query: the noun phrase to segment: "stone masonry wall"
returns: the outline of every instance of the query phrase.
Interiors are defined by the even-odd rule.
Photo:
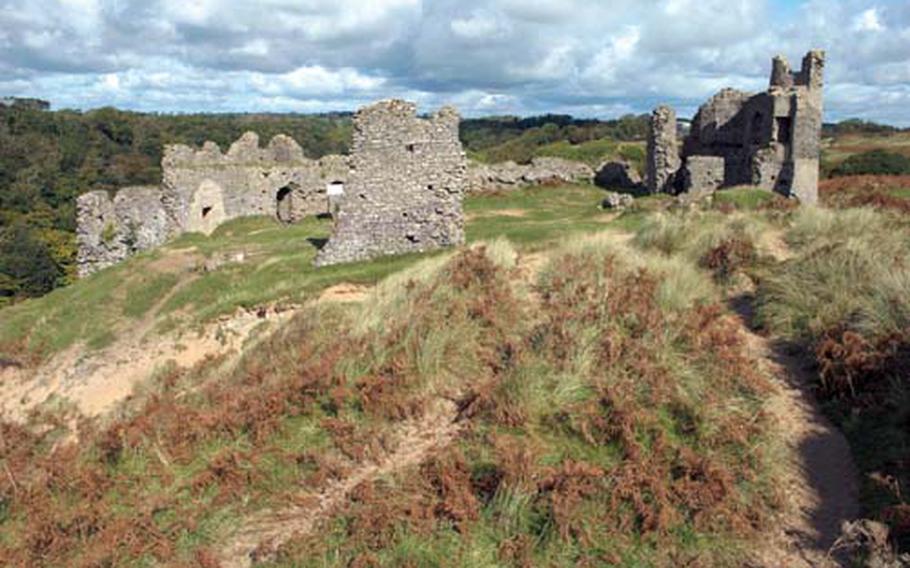
[[[417,118],[415,104],[399,100],[386,100],[364,108],[355,114],[350,176],[331,237],[315,259],[318,266],[369,259],[377,256],[430,250],[464,243],[462,203],[467,165],[458,130],[459,117],[454,108],[445,107],[427,119]]]
[[[660,180],[673,175],[666,159],[670,139],[666,106],[655,109],[649,141],[649,188],[653,191],[671,191],[679,188],[688,191],[712,191],[718,187],[716,176],[720,162],[723,166],[723,177],[720,186],[751,185],[798,199],[803,203],[815,203],[817,199],[818,174],[822,120],[822,104],[824,51],[811,51],[804,57],[800,71],[793,73],[785,58],[778,56],[773,59],[768,91],[756,94],[750,94],[732,89],[724,89],[702,105],[693,120],[689,134],[684,142],[682,156],[682,180],[685,187],[662,185]]]
[[[668,191],[674,175],[679,168],[680,162],[677,138],[676,113],[671,107],[661,106],[654,110],[651,116],[647,147],[646,182],[647,189],[651,193],[656,193]]]
[[[139,251],[159,246],[174,234],[175,228],[161,201],[161,192],[159,187],[128,187],[120,190],[113,198],[105,191],[94,191],[81,195],[77,200],[77,264],[79,277],[84,277],[96,271],[120,262]]]
[[[241,216],[260,215],[273,216],[286,223],[298,222],[305,217],[329,213],[326,186],[331,183],[345,183],[349,173],[348,157],[342,156],[327,156],[319,160],[307,159],[296,141],[285,135],[275,136],[265,148],[260,148],[258,136],[248,131],[224,154],[216,144],[208,141],[198,150],[182,145],[166,145],[162,161],[163,179],[160,187],[123,188],[112,198],[105,192],[90,192],[79,197],[77,204],[79,274],[83,276],[120,261],[139,251],[157,246],[183,232],[201,232],[209,235],[222,223]]]
[[[223,222],[240,216],[259,215],[274,216],[285,222],[296,222],[308,216],[328,213],[328,201],[325,193],[327,184],[333,181],[344,182],[349,171],[344,157],[328,156],[319,161],[307,159],[299,145],[289,137],[281,135],[274,137],[266,148],[260,148],[258,136],[249,131],[235,142],[224,155],[214,143],[207,143],[198,152],[184,145],[166,146],[163,161],[163,199],[174,216],[175,224],[184,230],[208,233]],[[208,215],[217,215],[214,221],[208,219]]]
[[[723,157],[711,156],[692,156],[687,159],[683,169],[682,179],[684,191],[689,193],[712,192],[722,187],[724,182],[725,165]]]
[[[595,176],[594,170],[585,163],[552,157],[536,157],[528,164],[520,164],[510,161],[494,164],[471,164],[467,170],[466,193],[481,193],[487,191],[496,191],[512,189],[527,185],[539,185],[549,183],[590,183]]]

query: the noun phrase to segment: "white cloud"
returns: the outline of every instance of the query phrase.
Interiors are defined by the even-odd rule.
[[[0,94],[44,96],[59,106],[91,107],[112,104],[129,108],[167,111],[350,109],[371,98],[404,96],[429,106],[452,101],[467,114],[557,112],[606,116],[647,110],[659,101],[676,104],[684,115],[722,86],[756,90],[766,86],[771,56],[783,51],[795,66],[808,48],[828,50],[826,111],[831,119],[856,114],[910,125],[910,50],[910,5],[900,0],[803,0],[801,5],[784,9],[781,0],[616,0],[608,3],[579,0],[262,0],[253,3],[228,0],[1,0],[0,5]]]
[[[869,8],[856,17],[854,21],[853,29],[858,31],[873,32],[880,32],[885,30],[885,29],[880,20],[879,13],[877,8]]]

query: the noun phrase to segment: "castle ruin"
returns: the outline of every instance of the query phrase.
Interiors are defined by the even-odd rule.
[[[160,186],[123,188],[112,197],[105,191],[91,191],[77,199],[78,270],[81,277],[117,263],[142,250],[153,248],[185,232],[211,233],[222,223],[243,216],[266,215],[291,224],[308,217],[330,213],[336,220],[334,233],[317,257],[318,266],[353,261],[388,254],[423,251],[464,242],[462,205],[467,161],[458,136],[459,115],[447,106],[428,119],[418,118],[414,104],[392,99],[361,109],[354,117],[354,137],[350,156],[330,155],[315,161],[306,157],[298,144],[289,136],[277,135],[262,149],[257,134],[248,131],[224,153],[214,142],[206,142],[199,150],[183,145],[166,145],[162,162],[163,177]]]
[[[349,170],[346,157],[331,155],[315,161],[305,157],[301,148],[292,138],[282,135],[275,136],[265,148],[260,148],[258,135],[248,131],[224,153],[214,142],[206,142],[199,151],[180,144],[166,146],[162,162],[163,179],[159,187],[124,187],[112,198],[106,191],[94,191],[81,195],[77,202],[78,265],[80,277],[121,261],[137,252],[158,246],[177,235],[187,232],[210,234],[222,223],[242,216],[267,215],[287,223],[297,222],[306,217],[330,212],[326,187],[345,184]]]
[[[692,122],[690,131],[680,146],[677,136],[675,111],[665,106],[659,107],[652,113],[647,156],[647,187],[651,193],[709,192],[725,187],[749,185],[776,192],[809,204],[817,202],[822,111],[824,51],[811,51],[803,58],[801,70],[793,73],[785,58],[774,57],[769,90],[755,95],[731,89],[722,90],[701,107]]]
[[[425,251],[464,243],[462,203],[467,167],[466,156],[459,138],[459,116],[455,108],[445,107],[428,118],[418,118],[415,104],[399,100],[386,100],[361,109],[354,115],[352,149],[350,159],[351,171],[333,234],[317,255],[316,264],[320,266],[368,259],[383,255]]]

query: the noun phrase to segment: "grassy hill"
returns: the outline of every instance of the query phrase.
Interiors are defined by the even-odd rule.
[[[855,186],[830,187],[823,194],[829,209],[793,210],[780,200],[747,188],[721,193],[712,203],[686,211],[669,208],[664,197],[640,199],[622,215],[598,209],[602,191],[591,186],[541,187],[466,199],[468,247],[321,269],[309,264],[330,227],[318,219],[287,227],[263,218],[240,219],[219,228],[212,236],[190,235],[65,288],[2,310],[0,319],[0,395],[35,377],[54,386],[49,369],[75,368],[53,396],[30,416],[0,422],[0,556],[14,566],[269,566],[789,565],[793,534],[813,528],[794,509],[793,485],[808,484],[802,444],[811,442],[781,426],[802,418],[775,354],[779,344],[809,366],[808,381],[853,447],[862,482],[862,514],[890,525],[896,546],[907,547],[909,507],[894,487],[907,487],[910,227],[899,204],[907,196],[854,208]],[[105,364],[114,366],[107,376],[119,395],[91,413],[83,390]],[[181,359],[206,337],[208,350],[183,365]],[[153,353],[139,372],[129,360]],[[875,182],[885,187],[905,184],[899,177]],[[130,377],[130,389],[120,393],[114,386]]]

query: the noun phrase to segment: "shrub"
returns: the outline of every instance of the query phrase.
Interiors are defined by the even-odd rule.
[[[716,246],[708,250],[701,258],[700,265],[712,272],[716,280],[723,282],[728,281],[736,272],[754,265],[757,259],[757,254],[754,246],[751,241],[735,238],[730,238],[721,242]]]
[[[680,255],[690,263],[711,270],[718,282],[726,283],[735,272],[751,268],[759,261],[761,254],[772,248],[766,223],[758,218],[722,213],[717,211],[677,214],[656,214],[647,219],[635,236],[634,242],[643,249],[659,251],[669,256]]]
[[[910,157],[880,149],[876,149],[849,157],[832,170],[831,175],[836,177],[840,176],[861,175],[910,175]]]

